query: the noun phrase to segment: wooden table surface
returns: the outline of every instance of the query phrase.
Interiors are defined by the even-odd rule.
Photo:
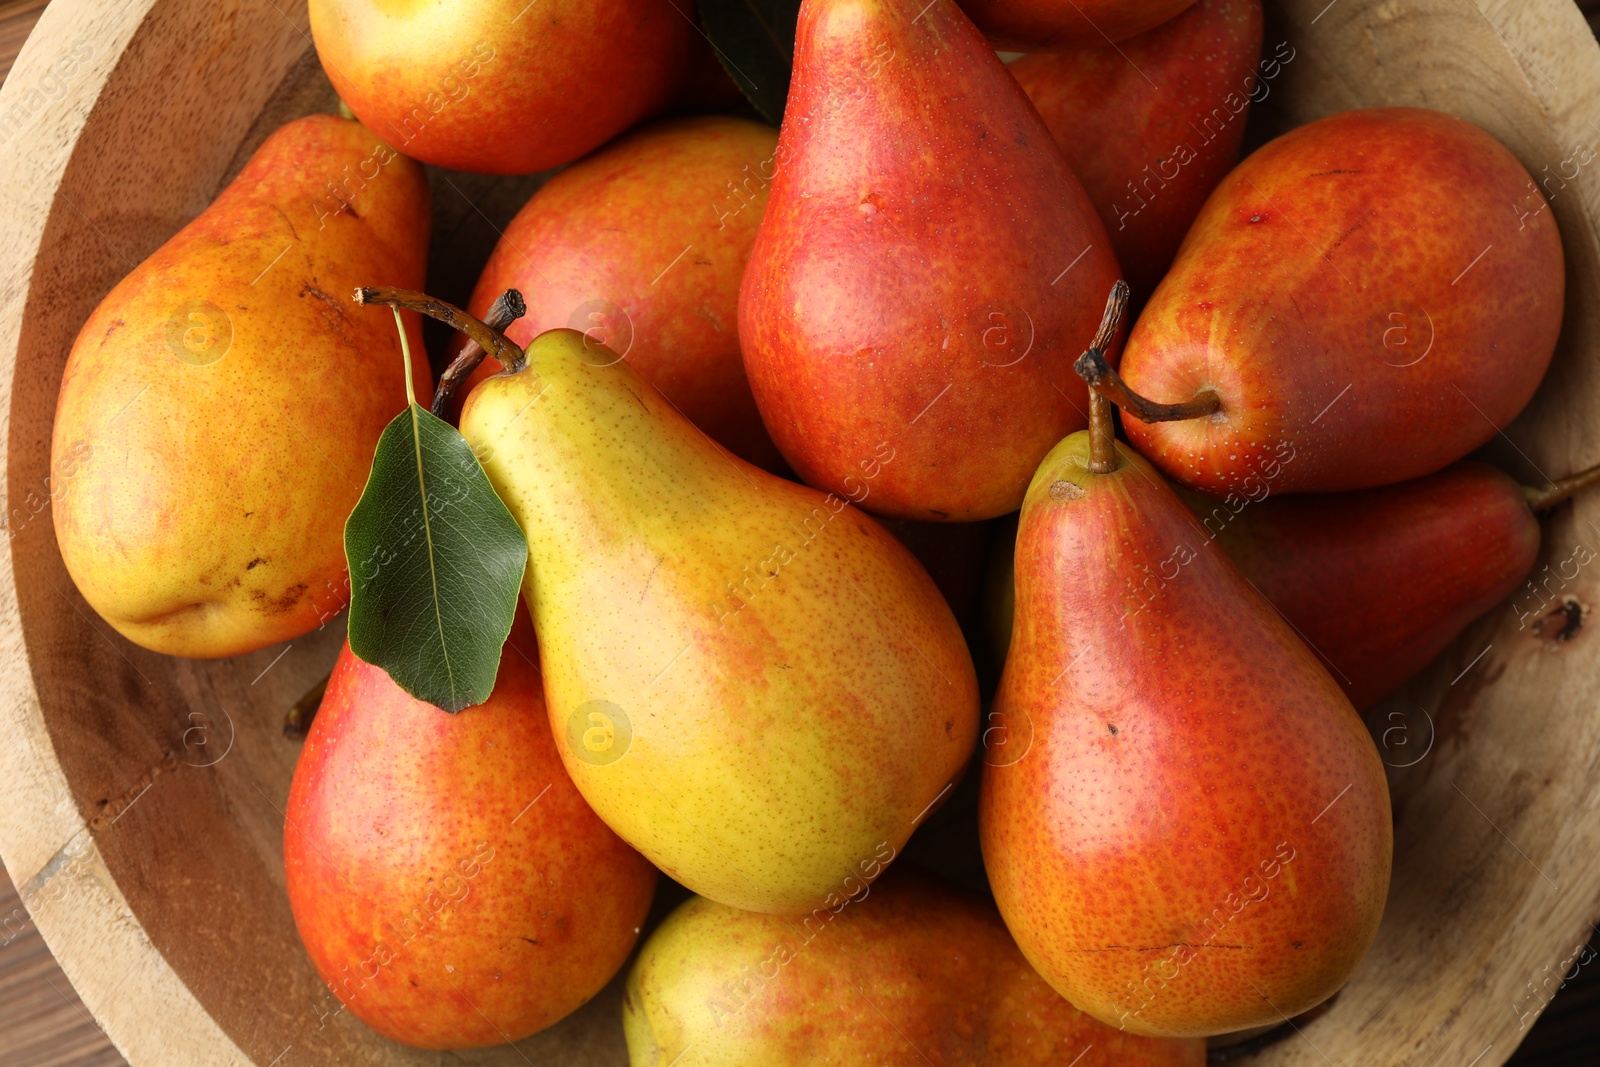
[[[4,869],[0,867],[0,1067],[117,1067],[125,1062],[89,1015],[28,917]],[[1510,1062],[1517,1067],[1591,1067],[1600,1062],[1600,965],[1590,964],[1558,993]],[[0,0],[0,83],[5,76],[48,0]],[[1600,0],[1581,0],[1579,6],[1589,13],[1591,26],[1600,26]],[[1590,942],[1600,951],[1599,936]]]

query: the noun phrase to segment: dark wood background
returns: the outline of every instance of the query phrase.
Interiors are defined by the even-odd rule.
[[[4,870],[0,866],[0,1067],[120,1067],[125,1063],[89,1015],[30,920]],[[1514,1067],[1591,1067],[1600,1062],[1600,966],[1592,965],[1582,969],[1555,997],[1510,1062]],[[48,0],[0,0],[0,83],[4,78]],[[1588,13],[1592,28],[1600,24],[1600,0],[1581,0],[1579,6]]]

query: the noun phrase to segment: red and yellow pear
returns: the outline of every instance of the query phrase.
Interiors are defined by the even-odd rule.
[[[623,1019],[632,1067],[660,1067],[679,1062],[705,1067],[805,1067],[826,1063],[913,1067],[978,1064],[993,1067],[1198,1067],[1206,1062],[1203,1041],[1163,1040],[1122,1033],[1080,1012],[1052,990],[1023,958],[991,904],[909,868],[897,868],[875,883],[859,879],[838,907],[791,918],[744,912],[697,897],[680,906],[646,942],[628,977]]]
[[[523,369],[484,380],[467,398],[460,429],[529,542],[523,596],[538,628],[549,712],[563,760],[579,789],[607,824],[675,879],[697,893],[746,910],[792,915],[818,906],[885,848],[896,851],[966,770],[978,729],[974,668],[956,621],[925,570],[889,533],[843,498],[776,477],[719,449],[625,361],[598,358],[579,332],[555,329],[530,343]]]
[[[428,185],[423,170],[352,121],[319,114],[296,120],[273,133],[217,199],[113,288],[85,323],[66,362],[53,427],[52,468],[63,481],[52,512],[65,566],[89,605],[129,640],[159,652],[200,658],[238,655],[301,636],[338,614],[349,601],[342,529],[366,479],[379,434],[407,402],[399,340],[392,321],[351,313],[350,290],[365,281],[414,287],[424,276],[430,221]],[[425,365],[415,371],[417,392],[430,388]],[[415,317],[408,317],[411,345],[422,350]]]

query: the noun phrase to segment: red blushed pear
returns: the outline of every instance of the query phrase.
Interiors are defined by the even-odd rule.
[[[1400,482],[1439,470],[1491,438],[1527,404],[1547,368],[1561,327],[1564,290],[1563,252],[1555,220],[1521,163],[1489,134],[1452,116],[1413,107],[1344,112],[1297,128],[1249,156],[1213,193],[1131,334],[1119,372],[1105,375],[1132,444],[1166,474],[1187,486],[1219,497],[1238,489],[1284,446],[1297,455],[1274,485],[1274,492],[1340,491]]]
[[[1413,482],[1350,493],[1274,497],[1249,505],[1236,516],[1216,502],[1197,497],[1190,502],[1209,530],[1216,530],[1220,544],[1265,597],[1283,613],[1326,664],[1357,708],[1366,708],[1431,662],[1468,624],[1505,599],[1528,575],[1538,554],[1541,529],[1529,502],[1550,507],[1566,493],[1532,494],[1503,473],[1478,463],[1465,461]]]
[[[1172,20],[1117,45],[1098,35],[1068,44],[1059,51],[1024,56],[1008,68],[1032,100],[1077,173],[1101,217],[1137,302],[1149,298],[1211,191],[1237,162],[1250,104],[1271,92],[1266,73],[1281,68],[1283,55],[1263,59],[1261,73],[1255,72],[1262,41],[1261,0],[1201,0]]]
[[[290,901],[303,942],[324,982],[355,1015],[390,1039],[423,1048],[460,1049],[502,1044],[548,1027],[596,994],[627,959],[648,910],[657,877],[655,869],[613,834],[583,801],[562,766],[547,720],[531,623],[520,616],[505,647],[492,697],[453,716],[408,696],[380,669],[362,662],[344,647],[295,770],[287,808],[285,858]]]
[[[692,5],[665,0],[474,0],[445,4],[394,3],[390,0],[310,0],[310,26],[322,65],[339,95],[362,122],[408,156],[443,167],[492,174],[527,174],[560,166],[583,155],[666,106],[688,76],[694,27]]]
[[[767,428],[787,461],[808,482],[890,517],[943,521],[984,519],[1016,509],[1037,462],[1062,435],[1084,425],[1087,395],[1069,365],[1092,335],[1104,292],[1120,274],[1103,225],[1048,129],[989,45],[952,2],[918,5],[891,0],[805,0],[800,9],[793,74],[768,207],[743,283],[739,327],[749,379]]]
[[[693,423],[742,458],[773,471],[784,463],[767,435],[750,390],[740,352],[737,317],[740,283],[767,201],[777,139],[772,127],[736,117],[697,117],[661,123],[632,134],[571,167],[546,183],[506,228],[479,279],[468,310],[482,318],[502,291],[516,287],[526,302],[526,315],[507,328],[507,336],[522,346],[547,329],[573,328],[585,333],[595,360],[623,357]],[[463,393],[501,367],[492,358],[481,365]]]
[[[1092,431],[1067,437],[1041,464],[1021,512],[1016,555],[1016,627],[995,707],[1008,731],[1025,732],[1030,742],[1008,765],[985,767],[979,824],[986,866],[999,908],[1025,956],[1062,995],[1090,1015],[1135,1033],[1171,1036],[1213,1035],[1280,1022],[1327,999],[1348,979],[1375,937],[1389,882],[1392,846],[1390,804],[1383,768],[1360,718],[1322,665],[1210,540],[1191,512],[1143,458],[1113,441],[1108,407],[1098,401]]]
[[[1042,53],[1068,47],[1080,41],[1121,41],[1146,32],[1179,15],[1196,0],[961,0],[961,6],[998,49]]]
[[[794,918],[752,914],[696,897],[676,910],[645,944],[628,978],[623,1019],[632,1067],[661,1067],[680,1062],[698,1067],[811,1067],[820,1064],[920,1067],[982,1064],[991,1067],[1202,1067],[1206,1049],[1200,1040],[1160,1040],[1119,1032],[1091,1018],[1057,995],[1024,960],[990,903],[899,866],[837,907]]]

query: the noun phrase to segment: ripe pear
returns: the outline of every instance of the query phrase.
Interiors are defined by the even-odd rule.
[[[524,596],[540,637],[550,718],[568,771],[600,817],[668,874],[701,895],[747,910],[793,914],[821,905],[884,850],[896,850],[963,772],[977,736],[977,695],[972,663],[956,622],[923,568],[890,534],[843,499],[772,476],[718,449],[623,360],[596,360],[582,333],[558,329],[534,339],[525,370],[485,380],[468,396],[460,428],[530,542]]]
[[[1297,457],[1274,486],[1274,492],[1339,491],[1399,482],[1439,470],[1490,439],[1526,405],[1548,366],[1563,318],[1563,252],[1555,220],[1521,163],[1487,133],[1452,116],[1416,108],[1382,108],[1341,113],[1300,127],[1256,151],[1217,187],[1129,337],[1120,370],[1127,388],[1153,402],[1202,403],[1213,413],[1171,422],[1151,421],[1124,403],[1126,433],[1134,446],[1175,481],[1217,497],[1238,490],[1279,448],[1292,447]]]
[[[1328,667],[1357,709],[1368,707],[1431,662],[1468,624],[1502,601],[1529,576],[1540,548],[1540,527],[1522,487],[1506,475],[1480,463],[1465,461],[1413,482],[1348,493],[1271,497],[1237,512],[1216,501],[1191,500],[1206,527],[1255,586],[1285,616]]]
[[[909,1067],[979,1064],[989,1067],[1199,1067],[1206,1062],[1203,1041],[1155,1039],[1118,1032],[1080,1012],[1050,989],[1021,955],[991,904],[908,868],[898,868],[873,886],[864,883],[837,907],[794,919],[750,914],[697,897],[680,906],[646,942],[628,977],[623,1019],[632,1067],[804,1067],[824,1063]]]
[[[593,997],[627,960],[649,908],[658,873],[605,826],[576,791],[560,762],[546,717],[532,626],[524,619],[512,627],[491,699],[453,715],[406,695],[384,671],[342,651],[296,767],[286,812],[285,859],[290,901],[301,937],[324,982],[357,1017],[390,1039],[426,1049],[460,1049],[502,1044],[548,1027]]]
[[[1290,49],[1286,43],[1255,70],[1263,39],[1261,0],[1200,0],[1172,20],[1117,45],[1098,35],[1066,44],[1061,50],[1024,56],[1009,67],[1066,153],[1105,225],[1118,259],[1137,301],[1149,298],[1210,192],[1237,162],[1251,102],[1266,99]]]
[[[1069,366],[1093,335],[1104,294],[1120,274],[1104,226],[1049,131],[989,45],[953,3],[939,3],[909,14],[891,0],[805,0],[800,9],[793,76],[768,206],[743,283],[739,333],[756,402],[779,450],[807,483],[851,498],[879,450],[894,452],[860,506],[888,517],[944,521],[984,519],[1017,509],[1036,463],[1062,435],[1085,425],[1086,392]]]
[[[1393,486],[1343,493],[1215,499],[1188,492],[1180,493],[1204,526],[1206,537],[1222,548],[1247,579],[1280,612],[1326,666],[1357,709],[1365,709],[1430,663],[1467,625],[1507,597],[1531,571],[1540,546],[1540,528],[1529,505],[1529,491],[1492,467],[1464,460],[1430,476]],[[1014,622],[1012,538],[997,544],[986,594],[987,629],[1003,660]],[[1263,480],[1257,491],[1271,491]]]
[[[480,0],[445,4],[392,3],[388,0],[310,0],[310,28],[323,67],[337,92],[358,118],[407,155],[442,167],[491,174],[528,174],[561,166],[589,152],[668,104],[690,71],[693,11],[670,0]]]
[[[357,283],[416,286],[424,277],[430,218],[428,187],[423,170],[352,121],[322,114],[293,121],[274,133],[213,203],[111,290],[83,326],[64,370],[54,426],[52,467],[72,466],[70,484],[54,506],[56,536],[68,571],[89,604],[126,638],[158,652],[197,657],[232,656],[292,639],[321,625],[349,602],[342,527],[366,480],[378,436],[407,402],[399,339],[392,318],[356,314],[348,294]],[[425,396],[431,383],[423,360],[415,386]],[[411,346],[422,350],[416,319],[408,315]]]
[[[1213,1035],[1281,1022],[1327,999],[1346,981],[1375,937],[1389,882],[1392,842],[1389,798],[1382,764],[1361,721],[1334,680],[1275,611],[1244,579],[1160,476],[1132,450],[1117,445],[1115,468],[1103,474],[1086,432],[1066,438],[1042,463],[1022,509],[1016,552],[1016,625],[994,712],[1006,732],[1006,758],[986,766],[979,806],[984,859],[1000,910],[1025,955],[1053,987],[1089,1015],[1135,1033],[1172,1036]]]
[[[667,121],[635,132],[550,179],[507,226],[480,277],[467,310],[481,318],[503,290],[517,288],[528,309],[505,333],[520,346],[549,329],[571,327],[626,359],[696,425],[744,459],[773,471],[783,464],[763,425],[750,391],[740,351],[737,319],[740,282],[764,211],[773,170],[776,130],[741,118],[710,116]],[[492,358],[481,364],[469,387],[500,368]]]
[[[961,6],[998,49],[1041,53],[1069,47],[1081,41],[1121,41],[1146,32],[1176,17],[1196,0],[961,0]]]

